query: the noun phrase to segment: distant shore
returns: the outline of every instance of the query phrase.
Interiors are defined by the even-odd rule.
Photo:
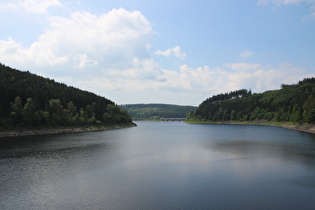
[[[116,125],[96,126],[76,127],[55,128],[51,127],[45,128],[24,128],[5,130],[0,130],[0,138],[9,137],[25,136],[42,135],[56,134],[69,133],[85,132],[94,131],[99,131],[117,129],[134,127],[138,126],[134,123],[130,123],[128,124]]]
[[[285,122],[273,122],[261,120],[262,121],[241,121],[243,122],[235,121],[226,121],[218,122],[198,121],[185,121],[186,123],[193,124],[222,124],[249,125],[263,125],[280,127],[288,129],[306,132],[315,134],[315,125],[313,124],[309,124],[305,123],[301,124],[297,124]]]

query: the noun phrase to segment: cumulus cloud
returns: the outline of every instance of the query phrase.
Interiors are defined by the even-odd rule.
[[[268,90],[279,89],[281,83],[292,84],[306,77],[310,77],[313,76],[304,69],[300,69],[288,63],[284,63],[276,67],[264,67],[260,65],[260,68],[233,71],[223,68],[211,68],[207,66],[192,68],[187,65],[181,65],[179,71],[174,71],[162,69],[162,71],[159,76],[160,80],[149,81],[133,80],[131,88],[136,91],[129,90],[129,93],[137,92],[137,93],[141,92],[140,96],[138,95],[133,95],[135,99],[153,101],[157,98],[162,100],[169,96],[168,103],[178,103],[179,101],[186,101],[186,104],[197,103],[193,105],[201,103],[204,99],[216,94],[222,93],[245,88],[250,89],[254,92],[262,92]],[[124,84],[128,84],[128,81],[120,81]],[[119,99],[119,101],[123,101],[126,99]],[[180,104],[185,104],[184,102]]]
[[[0,8],[9,9],[22,9],[30,13],[47,13],[47,10],[51,7],[58,6],[62,6],[61,2],[58,0],[23,0],[21,1],[10,1],[10,3],[0,3]]]
[[[111,69],[121,69],[128,68],[134,64],[134,58],[145,59],[149,57],[148,49],[152,33],[152,29],[149,22],[139,11],[129,12],[124,9],[114,9],[107,13],[97,16],[87,12],[74,12],[69,18],[61,17],[51,17],[49,20],[50,27],[46,32],[39,36],[38,40],[30,45],[28,48],[24,48],[17,42],[10,38],[0,41],[0,55],[3,62],[8,64],[12,63],[16,66],[24,66],[28,64],[38,68],[57,67],[54,65],[59,65],[55,71],[60,70],[64,75],[65,71],[58,67],[77,69],[82,69],[93,66],[96,71]]]
[[[199,88],[218,93],[235,90],[243,88],[249,88],[256,92],[260,92],[272,89],[276,89],[280,88],[280,84],[285,83],[292,84],[306,77],[312,77],[305,69],[298,68],[289,63],[283,63],[276,67],[272,68],[263,66],[259,64],[245,63],[235,63],[233,64],[226,64],[229,68],[233,67],[236,71],[229,71],[226,69],[221,68],[213,69],[207,66],[196,68],[190,68],[186,65],[181,66],[181,70],[179,74],[180,81],[177,83],[187,83],[186,87],[195,88],[197,91]]]
[[[168,57],[172,55],[181,59],[184,59],[186,57],[186,53],[182,52],[180,47],[178,46],[175,47],[164,51],[158,50],[154,53],[157,55],[160,55]]]
[[[196,105],[206,98],[219,93],[245,88],[250,88],[255,92],[279,88],[282,83],[294,83],[305,77],[310,77],[307,71],[295,67],[289,63],[285,63],[273,68],[268,67],[255,63],[229,63],[217,68],[212,68],[208,66],[193,68],[187,65],[182,65],[177,69],[163,69],[153,58],[149,52],[153,31],[150,22],[138,11],[131,12],[121,8],[112,10],[107,13],[97,16],[87,12],[73,12],[70,17],[49,17],[49,29],[39,36],[37,40],[27,47],[10,37],[5,40],[0,40],[0,57],[2,63],[20,69],[27,69],[31,71],[83,89],[88,90],[107,97],[119,103],[156,102],[183,104],[192,104],[192,100]],[[174,56],[184,59],[185,55],[178,46],[165,51],[156,51],[155,54],[166,56]]]
[[[98,64],[98,62],[94,60],[88,58],[87,54],[83,53],[85,54],[78,54],[78,64],[73,66],[74,68],[83,69],[83,68],[92,67]]]
[[[181,65],[178,71],[162,69],[153,59],[137,61],[138,68],[125,69],[119,72],[115,71],[111,71],[106,77],[97,77],[93,76],[88,79],[77,81],[82,85],[98,92],[103,89],[109,92],[114,91],[118,91],[125,94],[122,96],[113,96],[122,103],[128,100],[132,102],[152,102],[158,99],[160,102],[171,103],[191,104],[191,102],[200,103],[206,98],[216,94],[222,93],[245,88],[250,89],[254,92],[262,92],[268,90],[279,89],[282,83],[293,84],[306,77],[312,76],[308,71],[296,67],[289,63],[282,63],[275,67],[265,67],[259,64],[244,63],[238,64],[232,64],[237,66],[234,71],[224,68],[211,68],[207,66],[192,68],[187,65]]]

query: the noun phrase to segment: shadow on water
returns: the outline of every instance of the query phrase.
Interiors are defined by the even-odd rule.
[[[302,160],[304,159],[310,161],[315,161],[315,148],[313,147],[306,146],[294,144],[287,144],[267,142],[259,141],[239,140],[231,141],[227,140],[223,140],[223,141],[212,143],[205,144],[205,148],[215,151],[227,152],[229,153],[231,152],[241,156],[246,156],[246,157],[250,156],[257,157],[255,156],[263,157],[261,156],[270,157],[279,157],[284,159],[293,160],[297,159]]]
[[[107,142],[105,138],[100,138],[100,134],[94,133],[82,133],[78,134],[67,134],[40,136],[34,136],[0,139],[0,167],[1,175],[0,180],[1,188],[0,192],[3,197],[21,193],[26,195],[30,192],[35,191],[34,189],[42,188],[41,191],[36,191],[42,193],[55,190],[54,184],[60,180],[69,179],[74,175],[83,174],[95,170],[101,166],[106,167],[119,160],[112,154],[113,144]],[[15,189],[24,189],[17,192],[11,192]]]
[[[0,153],[0,158],[22,158],[29,157],[48,158],[52,158],[55,156],[57,156],[66,154],[72,157],[68,157],[70,158],[77,158],[73,156],[75,156],[79,157],[86,152],[90,153],[90,155],[94,155],[90,151],[102,150],[106,147],[108,147],[103,143],[93,143],[95,144],[83,145],[69,146],[60,148],[38,149],[36,147],[26,148],[22,150],[18,150],[14,149],[8,150],[4,153]]]
[[[210,136],[204,140],[202,146],[213,151],[229,152],[245,156],[266,156],[277,157],[285,159],[303,159],[311,161],[315,159],[315,134],[308,133],[290,130],[276,127],[265,126],[245,125],[214,125],[209,128],[208,126]]]
[[[223,162],[227,162],[231,165],[237,164],[241,167],[245,165],[244,170],[254,170],[260,167],[265,168],[266,171],[260,172],[262,174],[273,177],[275,181],[278,184],[282,182],[291,185],[297,185],[309,188],[315,188],[315,149],[314,144],[292,143],[284,144],[281,142],[260,141],[238,140],[221,140],[221,141],[205,144],[203,147],[216,153],[220,154],[221,159],[217,160]],[[277,173],[279,174],[272,175],[272,173]],[[274,163],[277,166],[273,166]]]

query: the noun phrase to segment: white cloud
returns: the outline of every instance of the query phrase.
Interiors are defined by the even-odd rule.
[[[71,78],[64,78],[65,83],[74,83],[78,86],[100,94],[105,90],[108,96],[112,95],[111,99],[120,103],[132,103],[159,102],[181,104],[192,104],[192,100],[195,105],[215,91],[215,93],[222,91],[234,90],[234,87],[225,86],[228,73],[222,69],[211,69],[207,66],[201,67],[195,69],[191,68],[186,65],[182,65],[178,71],[163,69],[152,59],[143,60],[135,59],[134,61],[134,65],[127,69],[119,69],[121,70],[112,69],[102,73],[101,75],[96,75],[92,74],[85,77],[81,77],[74,80]]]
[[[260,64],[250,63],[228,63],[230,64],[225,64],[225,66],[234,70],[246,70],[244,71],[250,70],[254,70],[260,67]]]
[[[98,64],[98,62],[94,60],[88,58],[87,54],[83,53],[85,54],[79,54],[78,57],[78,65],[72,66],[75,68],[81,69],[89,67],[92,67]]]
[[[69,18],[59,17],[52,17],[49,19],[50,29],[41,35],[36,42],[32,43],[30,47],[24,48],[12,39],[4,40],[0,41],[0,56],[3,62],[8,64],[12,63],[16,66],[24,67],[27,64],[33,65],[34,69],[44,69],[48,67],[52,67],[56,69],[54,72],[50,72],[50,75],[55,74],[59,71],[63,74],[67,73],[63,69],[77,68],[82,69],[93,66],[95,71],[106,71],[106,69],[121,69],[130,68],[133,64],[134,58],[145,59],[149,57],[148,49],[152,33],[153,33],[150,24],[144,16],[139,11],[129,12],[123,9],[114,9],[108,13],[97,16],[87,12],[75,12]]]
[[[245,88],[249,88],[256,92],[260,92],[268,90],[280,88],[280,84],[285,83],[290,84],[295,83],[304,78],[313,76],[306,71],[306,70],[295,67],[289,63],[281,63],[277,68],[264,67],[260,64],[244,63],[238,63],[229,65],[238,70],[231,72],[221,68],[216,69],[212,69],[207,66],[200,68],[192,69],[185,65],[180,67],[181,69],[178,83],[187,83],[186,87],[196,88],[196,90],[200,89],[219,93]]]
[[[175,47],[164,51],[158,50],[154,53],[157,55],[160,55],[168,57],[172,55],[181,59],[184,59],[186,57],[186,53],[184,53],[182,52],[180,47],[178,46]]]
[[[181,65],[178,71],[162,69],[154,60],[136,60],[138,68],[132,68],[119,71],[113,70],[105,74],[107,75],[101,77],[93,75],[88,78],[81,79],[78,83],[90,90],[99,93],[104,90],[114,96],[111,98],[120,103],[140,103],[159,102],[181,104],[190,104],[197,105],[210,96],[217,94],[245,88],[250,89],[254,92],[262,92],[268,90],[279,89],[282,83],[293,84],[306,77],[312,76],[307,70],[295,67],[289,63],[283,63],[276,67],[265,67],[258,64],[244,63],[236,71],[232,71],[222,68],[211,68],[207,66],[192,68],[187,65]]]
[[[302,4],[302,3],[306,4],[310,6],[310,14],[306,15],[303,19],[304,20],[306,20],[310,18],[314,18],[315,16],[315,0],[258,0],[257,3],[257,5],[268,5],[270,4],[275,5],[276,8],[284,5],[284,6],[292,4]]]
[[[240,54],[241,57],[246,58],[252,57],[254,53],[250,51],[247,50],[243,52]]]
[[[47,13],[47,10],[51,7],[58,6],[62,6],[61,2],[58,0],[23,0],[19,1],[10,1],[10,3],[5,3],[7,4],[1,3],[0,4],[0,8],[9,9],[22,9],[26,11],[26,12],[35,13]]]
[[[305,3],[310,5],[311,12],[311,16],[315,16],[315,0],[260,0],[256,3],[259,5],[264,5],[273,4],[277,6],[277,7],[283,5],[296,4]]]
[[[279,88],[282,83],[294,83],[307,76],[311,77],[306,70],[296,68],[289,63],[285,63],[273,68],[266,67],[260,64],[252,63],[230,63],[218,68],[211,68],[207,66],[192,68],[187,65],[182,65],[176,70],[163,69],[150,55],[149,50],[153,33],[150,22],[138,11],[129,12],[124,9],[114,9],[105,14],[97,16],[87,12],[75,12],[69,18],[61,17],[53,17],[49,19],[50,26],[48,30],[39,36],[37,40],[28,47],[24,47],[18,42],[10,38],[6,40],[0,40],[0,57],[2,63],[20,69],[27,69],[31,71],[86,90],[105,96],[118,103],[160,102],[182,104],[199,104],[206,98],[219,93],[245,88],[250,88],[255,92]],[[178,46],[168,50],[154,52],[164,56],[169,56],[173,55],[183,59],[185,55]]]
[[[259,0],[258,3],[260,5],[274,4],[277,5],[286,5],[294,3],[314,3],[315,1],[313,0]]]

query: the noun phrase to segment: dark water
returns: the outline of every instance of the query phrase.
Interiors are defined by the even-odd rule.
[[[138,127],[125,129],[97,132],[0,139],[0,209],[315,209],[315,135],[301,132],[265,126],[221,125],[192,125],[179,122],[137,122]]]

